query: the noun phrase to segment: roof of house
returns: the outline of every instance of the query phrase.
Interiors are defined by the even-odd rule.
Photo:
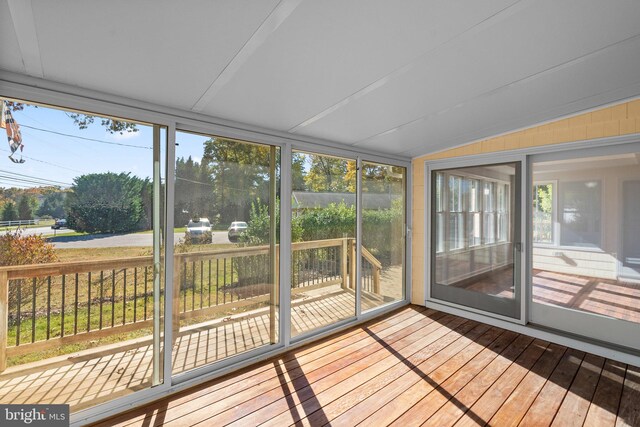
[[[337,204],[344,202],[347,206],[351,206],[355,205],[356,197],[354,193],[340,193],[318,192],[292,191],[292,208],[297,209],[323,208],[332,204]],[[398,194],[380,193],[363,193],[362,196],[363,209],[389,209],[393,201],[401,198],[402,196]]]

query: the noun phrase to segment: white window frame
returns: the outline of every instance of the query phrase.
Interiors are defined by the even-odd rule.
[[[405,185],[405,217],[406,223],[404,299],[361,313],[359,305],[355,317],[321,329],[307,336],[290,340],[290,320],[291,200],[287,196],[281,200],[280,316],[279,344],[254,350],[190,371],[178,377],[172,375],[172,359],[171,346],[165,346],[164,383],[71,414],[71,426],[93,423],[143,405],[221,376],[364,322],[408,304],[410,297],[412,246],[411,224],[413,212],[409,189],[413,189],[411,160],[405,157],[365,151],[324,140],[281,132],[186,111],[76,87],[0,70],[0,97],[67,110],[85,112],[102,116],[125,118],[132,121],[159,125],[167,127],[166,182],[174,182],[175,148],[176,129],[281,147],[281,194],[291,194],[291,152],[296,150],[402,167],[406,168]],[[172,288],[173,232],[166,233],[165,274],[165,292],[171,295]],[[166,206],[172,206],[174,199],[174,185],[166,185]],[[173,230],[173,209],[167,209],[165,230]],[[165,342],[172,342],[172,326],[169,320],[163,330]],[[172,298],[165,298],[164,313],[172,313]],[[358,194],[361,194],[361,173],[358,177]],[[358,209],[357,222],[361,223],[361,209]],[[360,263],[356,263],[358,278],[360,275]]]

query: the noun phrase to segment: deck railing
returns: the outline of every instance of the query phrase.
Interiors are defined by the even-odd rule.
[[[112,335],[137,331],[144,335],[144,330],[153,326],[153,256],[139,257],[0,267],[0,372],[6,368],[6,358],[44,350],[64,345],[101,339]],[[267,304],[276,292],[270,266],[270,246],[256,246],[174,254],[174,261],[174,327],[176,331],[182,321],[215,315],[227,315],[243,307]],[[355,289],[355,241],[351,237],[307,242],[293,243],[291,285],[293,295],[319,288],[340,284],[343,289]],[[362,282],[365,290],[379,293],[380,272],[382,265],[363,247]],[[159,301],[165,297],[163,285]],[[279,253],[276,249],[276,267]]]

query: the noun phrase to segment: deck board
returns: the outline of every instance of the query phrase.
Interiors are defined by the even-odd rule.
[[[640,369],[494,327],[411,305],[384,317],[266,361],[103,422],[101,426],[273,425],[307,425],[366,426],[399,425],[403,427],[418,425],[565,425],[569,423],[604,426],[640,426]]]

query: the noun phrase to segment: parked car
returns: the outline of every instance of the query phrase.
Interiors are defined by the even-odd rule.
[[[55,230],[68,227],[67,226],[67,222],[66,219],[56,219],[54,223],[51,227],[51,228]]]
[[[211,225],[208,218],[200,218],[196,220],[190,220],[187,226],[185,237],[185,243],[211,243],[212,241]]]
[[[233,221],[228,229],[228,237],[231,242],[236,242],[244,231],[248,228],[248,226],[246,222],[238,221]]]

